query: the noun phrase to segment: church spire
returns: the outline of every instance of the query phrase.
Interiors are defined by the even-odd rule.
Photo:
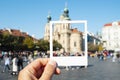
[[[66,2],[65,5],[65,6],[63,15],[66,20],[70,20],[69,15],[69,11],[67,7],[68,6]]]
[[[47,20],[48,24],[51,20],[52,19],[50,15],[50,12],[48,12]]]

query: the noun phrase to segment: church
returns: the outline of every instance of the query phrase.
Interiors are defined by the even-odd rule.
[[[54,23],[53,32],[53,40],[55,40],[61,44],[63,48],[63,50],[61,51],[73,54],[78,53],[80,54],[83,53],[83,48],[82,50],[84,40],[83,39],[83,32],[80,31],[76,28],[72,28],[70,23],[63,23],[65,24],[61,23],[61,24],[56,23],[55,25]],[[47,22],[45,26],[44,40],[50,40],[50,23],[51,19],[52,19],[50,15],[48,15],[47,18]],[[63,21],[69,21],[71,20],[69,16],[69,11],[67,7],[65,7],[63,12],[61,16],[60,14],[60,19],[58,20]]]

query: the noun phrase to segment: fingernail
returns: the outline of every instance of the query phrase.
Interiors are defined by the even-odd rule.
[[[56,61],[52,60],[51,60],[47,63],[51,65],[52,65],[56,67]]]

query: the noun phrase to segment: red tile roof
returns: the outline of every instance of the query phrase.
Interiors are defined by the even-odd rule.
[[[108,23],[104,25],[105,27],[108,26],[112,26],[112,23]]]
[[[72,33],[78,33],[82,35],[82,32],[80,30],[79,32],[77,28],[73,28],[75,29],[71,29]]]
[[[0,29],[0,33],[7,32],[12,35],[15,36],[21,36],[25,37],[30,36],[25,32],[21,32],[20,30],[12,29],[7,30],[9,29]]]
[[[6,32],[14,36],[18,36],[27,37],[31,37],[32,39],[37,41],[38,40],[33,37],[29,35],[25,32],[21,32],[20,30],[12,29],[0,29],[0,34],[4,33],[5,32]]]
[[[106,27],[112,26],[112,23],[108,23],[103,26]],[[120,21],[118,21],[118,25],[120,25]]]
[[[120,25],[120,22],[118,22],[118,25]]]
[[[78,32],[77,28],[73,29],[72,30],[73,33],[78,33],[79,31]]]

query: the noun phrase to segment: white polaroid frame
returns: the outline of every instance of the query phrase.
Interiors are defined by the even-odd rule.
[[[87,21],[85,20],[78,20],[76,21],[50,21],[50,58],[56,61],[59,67],[60,66],[83,66],[87,67],[88,65],[88,61],[87,46]],[[64,56],[60,57],[62,56],[58,57],[60,56],[54,57],[53,54],[53,24],[57,24],[55,23],[71,23],[84,24],[84,31],[85,45],[84,43],[85,49],[84,56]]]

